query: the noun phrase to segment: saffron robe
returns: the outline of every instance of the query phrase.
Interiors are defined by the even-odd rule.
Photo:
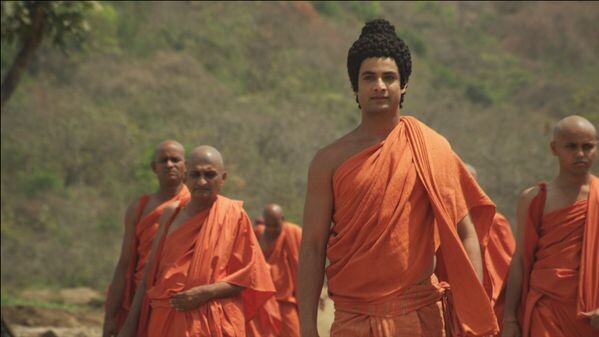
[[[271,274],[276,290],[276,297],[278,309],[274,311],[274,315],[279,314],[280,328],[280,333],[273,336],[299,337],[299,317],[297,305],[296,292],[297,287],[296,283],[298,262],[299,258],[299,250],[301,239],[301,228],[295,224],[284,222],[279,235],[276,239],[267,249],[265,255],[267,262],[270,266]],[[247,336],[265,336],[270,334],[268,327],[262,323],[251,321],[252,329],[253,333]],[[255,229],[256,236],[260,239],[264,232],[265,226],[257,226]]]
[[[137,203],[135,233],[130,248],[130,256],[128,266],[125,277],[125,287],[121,307],[116,316],[118,329],[122,328],[128,314],[137,287],[143,276],[144,269],[147,263],[154,238],[158,229],[158,221],[163,212],[164,208],[168,205],[178,201],[184,205],[189,199],[190,195],[187,187],[183,185],[179,192],[172,198],[162,203],[142,217],[144,211],[150,198],[150,195],[142,195]]]
[[[167,223],[149,272],[147,281],[148,289],[142,305],[138,328],[138,337],[167,336],[171,337],[204,336],[229,337],[236,336],[245,336],[245,325],[256,313],[269,297],[273,296],[275,291],[268,268],[252,230],[249,218],[242,207],[242,202],[219,196],[210,208],[199,212],[168,234],[168,229],[180,207]],[[198,286],[217,282],[225,282],[245,288],[238,296],[213,299],[193,310],[178,312],[173,309],[169,301],[171,295]]]
[[[593,329],[586,318],[581,317],[579,313],[595,310],[599,304],[599,178],[592,176],[588,200],[578,201],[568,206],[543,214],[547,191],[545,184],[540,184],[540,192],[531,202],[525,227],[523,257],[523,284],[519,317],[524,336],[549,336],[561,337],[598,336],[599,332]]]
[[[505,286],[507,279],[508,271],[515,248],[515,240],[508,221],[501,213],[496,213],[493,223],[489,232],[487,244],[483,251],[484,265],[484,279],[483,284],[489,297],[499,324],[502,322],[505,302]]]
[[[335,303],[336,313],[332,334],[336,334],[336,328],[343,312],[375,317],[396,317],[420,310],[430,310],[429,315],[439,315],[438,305],[447,288],[435,283],[434,279],[423,284],[425,291],[415,284],[431,266],[436,249],[440,249],[451,263],[446,265],[448,281],[452,284],[451,295],[447,294],[452,303],[452,308],[444,307],[454,315],[446,322],[451,333],[479,336],[496,333],[498,328],[489,300],[482,285],[479,281],[457,234],[457,224],[469,213],[479,235],[485,238],[495,213],[495,206],[480,188],[444,138],[412,117],[401,117],[400,121],[384,141],[367,148],[347,159],[335,172],[333,178],[334,205],[333,224],[326,252],[331,264],[327,268],[329,295]],[[412,331],[413,336],[424,335],[427,331]]]

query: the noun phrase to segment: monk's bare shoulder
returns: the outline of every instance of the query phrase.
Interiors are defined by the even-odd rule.
[[[173,214],[178,207],[179,207],[180,201],[177,200],[165,206],[159,220],[159,225],[162,226]]]
[[[140,203],[140,199],[136,199],[129,204],[126,210],[125,217],[125,226],[130,226],[135,227],[136,224],[135,224],[137,212]]]
[[[528,206],[531,202],[538,194],[540,190],[539,186],[534,185],[536,186],[529,187],[525,189],[521,192],[520,199],[520,204]]]
[[[332,175],[339,166],[353,155],[359,152],[363,149],[373,144],[370,142],[361,141],[354,130],[345,135],[319,150],[314,157],[311,167],[317,170],[321,170],[331,175]]]
[[[537,196],[540,191],[540,187],[536,185],[525,189],[520,195],[518,206],[517,215],[520,221],[523,222],[525,218],[525,214],[527,213],[531,203],[533,199]]]

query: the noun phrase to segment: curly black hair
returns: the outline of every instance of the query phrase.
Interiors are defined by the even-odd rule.
[[[366,23],[362,29],[360,36],[353,44],[348,52],[347,61],[347,68],[352,88],[354,92],[358,92],[358,79],[360,67],[363,60],[372,57],[390,57],[394,59],[398,67],[400,74],[400,82],[401,88],[405,88],[411,73],[411,57],[409,49],[405,42],[396,35],[395,27],[385,19],[376,19]],[[400,106],[401,108],[405,94],[402,94],[400,100]]]

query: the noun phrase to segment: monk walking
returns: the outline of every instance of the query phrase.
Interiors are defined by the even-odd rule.
[[[502,337],[538,337],[542,336],[561,337],[584,337],[599,336],[599,179],[590,172],[596,154],[597,144],[596,129],[589,121],[579,116],[569,116],[559,121],[554,129],[551,149],[559,164],[559,173],[552,181],[528,188],[523,192],[518,205],[517,218],[517,248],[510,265]]]
[[[275,204],[267,204],[263,210],[264,225],[259,225],[254,229],[267,262],[270,266],[271,275],[276,289],[277,310],[280,316],[279,334],[272,333],[272,323],[273,319],[260,321],[256,319],[250,322],[250,332],[247,336],[263,337],[270,336],[299,337],[299,319],[297,307],[296,288],[297,270],[301,237],[301,228],[295,224],[285,221],[282,206]]]
[[[192,194],[188,204],[168,207],[160,218],[159,227],[144,277],[135,295],[129,315],[119,336],[159,337],[214,336],[245,336],[245,325],[268,298],[274,296],[274,287],[265,261],[252,229],[251,221],[242,207],[242,202],[229,199],[219,194],[227,175],[221,154],[211,146],[199,146],[191,152],[186,162],[187,172],[186,184]]]
[[[361,112],[361,122],[357,128],[319,151],[312,162],[309,171],[298,276],[298,299],[302,337],[317,336],[317,311],[327,256],[331,264],[326,269],[330,297],[335,303],[335,316],[331,331],[332,337],[399,336],[446,336],[446,324],[448,333],[481,336],[497,333],[497,324],[489,300],[482,285],[482,262],[477,232],[486,234],[495,213],[495,206],[483,192],[444,138],[414,118],[401,116],[400,111],[411,71],[411,60],[408,46],[396,35],[394,27],[388,22],[380,19],[366,23],[358,39],[349,50],[347,64],[349,77]],[[451,290],[439,283],[433,273],[436,251],[442,251],[448,262],[446,268]],[[442,301],[451,302],[452,308],[447,308],[448,319],[444,320]]]
[[[173,140],[167,140],[160,143],[157,147],[150,167],[159,181],[159,188],[155,193],[141,196],[138,200],[131,203],[127,209],[125,217],[125,231],[120,255],[106,300],[105,317],[103,331],[103,337],[115,336],[123,324],[128,312],[137,286],[143,275],[144,268],[147,262],[154,237],[158,227],[158,220],[166,205],[175,202],[186,202],[189,198],[189,191],[184,184],[185,164],[185,151],[181,144]]]

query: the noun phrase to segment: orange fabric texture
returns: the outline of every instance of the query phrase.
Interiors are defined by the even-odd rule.
[[[125,289],[122,306],[117,315],[117,324],[119,328],[125,323],[136,288],[143,276],[143,272],[148,260],[154,237],[158,229],[158,221],[165,207],[174,202],[179,201],[184,204],[189,200],[190,195],[187,187],[183,185],[179,193],[172,198],[159,205],[142,217],[143,213],[150,198],[149,194],[139,198],[136,216],[135,234],[130,249],[130,256],[126,278]]]
[[[297,268],[299,259],[299,248],[301,241],[301,228],[294,224],[288,222],[284,222],[279,235],[275,241],[270,246],[265,253],[266,260],[270,267],[271,274],[276,290],[276,299],[278,303],[278,310],[273,310],[273,318],[267,321],[272,321],[278,319],[280,323],[280,336],[292,337],[299,336],[299,318],[297,306],[296,291]],[[259,238],[263,235],[265,227],[261,225],[255,228],[256,236]],[[251,321],[250,325],[259,325],[264,326],[260,329],[264,335],[267,328],[259,322]],[[254,331],[259,328],[253,328]]]
[[[533,336],[577,337],[598,336],[599,332],[593,330],[586,318],[578,317],[579,313],[594,310],[599,306],[598,292],[599,282],[597,275],[599,237],[597,231],[599,204],[599,179],[593,176],[588,199],[578,201],[566,207],[552,211],[544,215],[544,205],[547,193],[545,184],[540,184],[540,192],[531,203],[525,230],[523,256],[523,285],[520,309],[520,319],[524,337]]]
[[[505,283],[507,279],[508,270],[511,259],[515,249],[515,240],[508,221],[501,213],[496,213],[493,223],[489,232],[487,246],[483,252],[484,262],[484,287],[490,299],[496,315],[498,323],[502,322],[505,299]]]
[[[247,337],[276,337],[283,336],[280,331],[281,327],[281,315],[279,302],[277,301],[275,296],[271,296],[266,302],[258,311],[253,319],[247,322],[246,329]]]
[[[369,337],[411,337],[415,336],[430,337],[446,337],[441,306],[441,302],[439,301],[400,316],[387,317],[381,316],[367,316],[360,314],[340,311],[335,313],[335,321],[331,329],[331,337],[346,337],[350,336]]]
[[[245,336],[245,322],[251,319],[268,298],[274,296],[274,286],[270,277],[267,266],[252,230],[250,221],[242,206],[242,202],[219,196],[212,206],[189,219],[167,236],[169,226],[176,214],[168,222],[160,242],[147,280],[148,288],[141,310],[137,337],[167,336],[171,337],[204,336]],[[226,282],[245,288],[239,296],[211,300],[194,310],[177,312],[170,306],[169,299],[171,295],[200,285],[212,284],[217,282]]]
[[[475,335],[488,335],[497,331],[497,325],[488,299],[470,263],[457,233],[457,225],[469,212],[481,238],[485,239],[495,211],[494,205],[477,184],[444,138],[412,117],[402,117],[399,123],[383,142],[365,149],[345,161],[336,171],[333,178],[334,202],[333,225],[326,252],[331,264],[327,269],[329,295],[334,301],[337,312],[350,312],[370,316],[398,316],[407,313],[404,305],[397,311],[397,299],[422,277],[431,266],[435,252],[439,248],[451,263],[446,266],[449,282],[454,285],[451,290],[456,323],[454,332]],[[434,297],[433,304],[441,297],[440,291],[431,290],[429,296]],[[418,301],[424,307],[432,303],[424,301]],[[411,306],[410,311],[418,310],[419,306]],[[368,312],[374,307],[376,312]]]

